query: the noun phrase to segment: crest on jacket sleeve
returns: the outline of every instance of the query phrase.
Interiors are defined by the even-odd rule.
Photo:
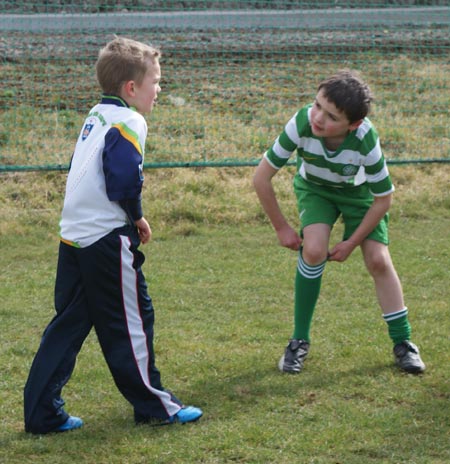
[[[86,140],[87,136],[88,137],[92,130],[95,124],[95,118],[88,118],[86,121],[85,125],[82,132],[82,141]]]

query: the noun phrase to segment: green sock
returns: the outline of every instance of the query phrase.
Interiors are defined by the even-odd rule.
[[[395,345],[402,342],[406,340],[410,340],[411,332],[411,328],[410,324],[408,320],[408,311],[406,307],[404,309],[391,313],[383,315],[383,319],[387,322],[389,335]]]
[[[314,311],[319,295],[320,291],[322,276],[326,262],[316,266],[311,266],[305,263],[300,252],[295,281],[294,321],[294,330],[292,338],[310,341],[310,329]]]

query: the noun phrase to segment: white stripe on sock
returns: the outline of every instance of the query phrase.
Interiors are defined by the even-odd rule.
[[[301,252],[299,255],[298,262],[297,266],[298,270],[302,276],[308,279],[314,279],[319,277],[323,274],[326,262],[326,261],[316,266],[311,266],[305,263],[302,257]]]
[[[408,314],[408,310],[407,307],[406,307],[401,310],[386,314],[383,314],[383,319],[387,322],[392,321],[405,316]]]

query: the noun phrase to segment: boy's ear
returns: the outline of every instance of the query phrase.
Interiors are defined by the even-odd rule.
[[[361,119],[357,121],[350,124],[349,126],[349,130],[352,131],[356,129],[362,124],[363,120],[364,119]]]
[[[135,88],[135,82],[132,80],[128,81],[123,84],[123,89],[126,95],[129,96],[134,96]]]

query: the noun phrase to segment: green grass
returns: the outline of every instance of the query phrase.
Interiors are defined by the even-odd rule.
[[[15,174],[0,177],[1,214],[0,239],[2,270],[0,277],[1,322],[0,381],[0,463],[8,463],[171,463],[234,463],[399,464],[443,464],[450,461],[449,439],[450,435],[448,357],[448,278],[450,214],[448,191],[450,169],[444,165],[418,168],[396,167],[392,172],[397,191],[391,217],[391,252],[402,281],[413,330],[413,339],[420,347],[428,370],[422,377],[403,374],[393,366],[390,341],[358,250],[344,264],[327,264],[322,292],[313,325],[311,353],[303,373],[298,376],[281,375],[275,365],[292,330],[293,280],[297,254],[278,246],[274,232],[263,216],[250,184],[252,169],[207,169],[146,171],[145,210],[155,233],[151,243],[142,248],[148,256],[144,268],[156,310],[155,349],[164,384],[185,402],[203,408],[204,416],[199,423],[159,428],[134,425],[131,406],[117,393],[94,334],[89,336],[81,352],[73,377],[63,392],[68,411],[85,419],[85,428],[68,434],[33,436],[23,433],[22,390],[42,332],[53,313],[52,295],[57,254],[57,226],[64,185],[64,174]],[[291,168],[277,175],[276,184],[282,206],[292,223],[296,224],[295,202],[291,193]],[[339,225],[332,240],[340,237]]]

